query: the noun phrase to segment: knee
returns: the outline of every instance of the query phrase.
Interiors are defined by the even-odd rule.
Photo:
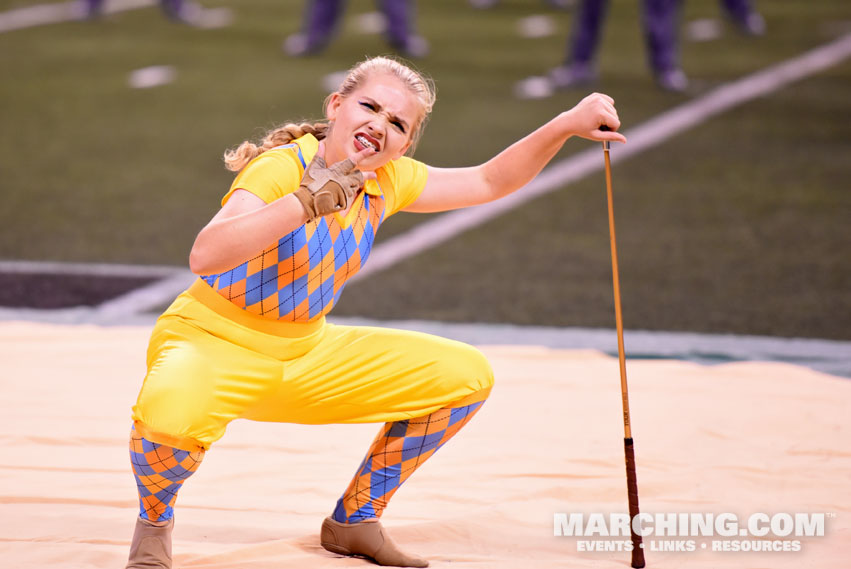
[[[479,378],[482,389],[488,389],[492,387],[494,383],[494,373],[490,362],[482,352],[475,348],[474,349],[476,354],[475,363],[475,377]]]
[[[467,387],[477,391],[489,389],[494,385],[494,374],[490,362],[480,350],[472,346],[460,343],[457,355],[452,359],[451,364],[453,368],[453,375],[465,383]]]

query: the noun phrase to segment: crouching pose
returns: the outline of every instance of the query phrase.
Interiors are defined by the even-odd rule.
[[[474,347],[426,334],[371,327],[340,326],[326,323],[325,315],[334,307],[347,281],[363,267],[381,223],[398,211],[435,212],[485,203],[507,195],[531,181],[573,134],[595,140],[625,141],[612,99],[594,93],[482,165],[466,168],[433,168],[404,155],[414,148],[435,99],[432,83],[399,61],[378,56],[355,65],[337,92],[326,98],[324,122],[285,125],[268,133],[259,146],[247,141],[225,154],[226,167],[238,173],[217,214],[198,235],[190,255],[190,267],[200,278],[167,309],[153,329],[147,356],[147,373],[134,409],[129,451],[141,500],[127,568],[171,568],[173,511],[177,493],[233,419],[314,424],[379,422],[383,424],[352,479],[321,526],[321,546],[336,554],[366,556],[383,566],[427,567],[427,560],[400,550],[378,521],[392,496],[425,460],[459,431],[480,410],[494,383],[489,361]]]

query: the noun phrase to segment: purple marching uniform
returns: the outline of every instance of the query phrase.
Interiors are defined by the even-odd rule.
[[[680,69],[678,47],[678,26],[682,0],[643,0],[641,4],[641,17],[650,68],[661,87],[672,90],[683,90],[688,82]],[[581,0],[573,22],[572,34],[568,42],[568,51],[565,65],[554,70],[551,75],[556,87],[566,87],[588,83],[595,77],[594,60],[598,48],[609,0]],[[764,20],[755,10],[751,0],[721,0],[721,4],[730,19],[745,33],[759,36],[764,30]]]
[[[292,55],[299,56],[318,52],[325,48],[330,41],[340,21],[347,0],[308,0],[305,12],[305,20],[302,32],[288,38],[284,48]],[[386,21],[385,35],[389,44],[395,49],[408,56],[417,57],[425,55],[428,50],[427,42],[421,37],[415,34],[413,28],[415,5],[415,0],[375,0]]]

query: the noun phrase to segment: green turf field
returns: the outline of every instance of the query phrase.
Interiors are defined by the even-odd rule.
[[[301,23],[301,0],[244,0],[238,3],[206,0],[205,7],[229,6],[236,16],[231,26],[212,30],[191,29],[167,22],[154,7],[113,15],[99,22],[72,22],[0,34],[0,168],[2,191],[0,258],[166,264],[184,264],[195,234],[214,212],[232,177],[221,165],[221,151],[284,120],[319,116],[323,97],[322,76],[387,49],[380,37],[357,33],[353,16],[375,9],[373,0],[351,0],[346,27],[323,56],[292,60],[281,54],[281,41]],[[851,309],[848,220],[851,213],[851,60],[842,65],[731,111],[615,167],[614,179],[625,326],[629,328],[851,339]],[[558,191],[347,289],[334,314],[565,326],[613,327],[605,188],[601,173]],[[560,63],[571,14],[549,10],[538,0],[504,0],[497,9],[476,12],[462,0],[420,0],[419,28],[432,44],[432,54],[416,64],[436,79],[439,101],[416,157],[437,166],[467,165],[484,160],[582,97],[584,91],[566,91],[546,100],[517,100],[512,93],[514,82]],[[600,59],[600,90],[615,96],[625,129],[723,84],[851,33],[851,5],[845,0],[759,2],[769,27],[766,37],[744,38],[725,25],[722,38],[705,43],[683,42],[683,64],[693,83],[685,96],[659,92],[648,75],[634,0],[613,0]],[[129,89],[126,78],[135,68],[170,64],[178,72],[175,83],[151,89]],[[517,34],[517,19],[533,14],[549,14],[563,30],[554,36],[526,40]],[[719,16],[718,1],[688,0],[683,21]],[[401,214],[383,226],[382,238],[396,234],[427,217]],[[569,141],[560,157],[588,148],[588,141]],[[0,0],[0,11],[28,4],[18,0]]]

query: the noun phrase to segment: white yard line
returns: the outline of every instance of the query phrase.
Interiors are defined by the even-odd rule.
[[[712,117],[839,64],[851,55],[851,34],[847,34],[839,39],[794,58],[772,66],[720,87],[700,97],[661,114],[623,133],[628,139],[627,145],[613,144],[611,152],[612,162],[622,160],[656,146]],[[419,224],[410,230],[376,246],[370,255],[368,264],[356,275],[356,279],[366,278],[397,263],[434,247],[461,233],[486,222],[539,196],[547,194],[602,168],[603,162],[600,149],[595,145],[547,168],[524,188],[495,202],[448,213]]]
[[[18,30],[45,25],[80,20],[84,17],[84,10],[82,2],[72,0],[64,3],[41,4],[8,10],[0,13],[0,33]],[[114,13],[143,8],[156,4],[158,0],[108,0],[104,6],[104,13]]]

